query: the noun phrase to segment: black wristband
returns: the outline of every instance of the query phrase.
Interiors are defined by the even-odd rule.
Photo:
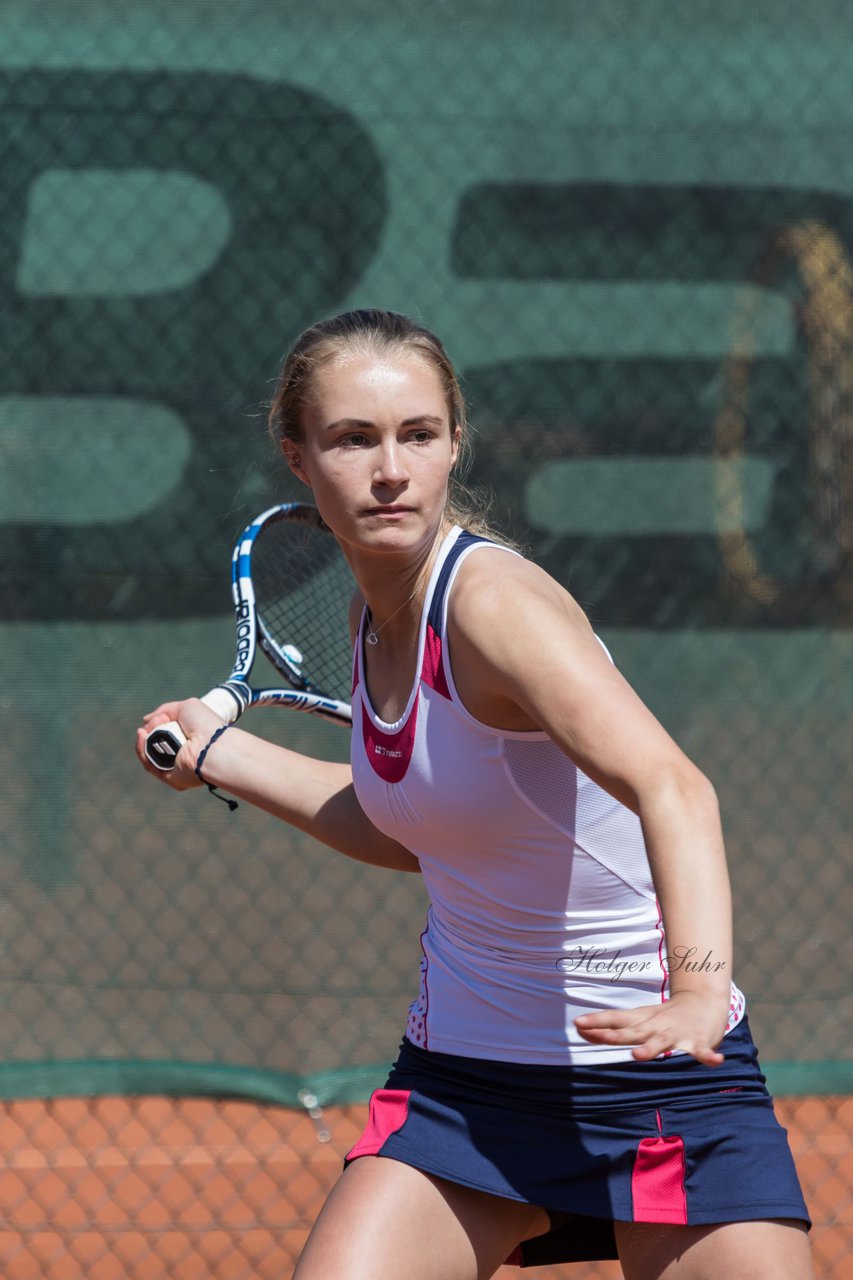
[[[225,724],[219,727],[211,736],[206,744],[199,754],[194,772],[201,782],[206,785],[211,794],[228,805],[230,811],[234,811],[239,806],[237,801],[220,794],[215,786],[206,781],[201,772],[202,765],[210,749],[214,744],[231,725]]]

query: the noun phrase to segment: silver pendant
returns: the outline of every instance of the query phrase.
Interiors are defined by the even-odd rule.
[[[378,636],[372,632],[368,632],[366,638],[367,643],[373,646],[378,645]]]

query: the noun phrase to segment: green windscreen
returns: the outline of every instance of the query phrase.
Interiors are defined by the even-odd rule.
[[[264,409],[284,350],[311,320],[357,305],[403,310],[439,332],[462,375],[475,431],[471,482],[494,493],[494,513],[582,604],[628,679],[720,792],[736,899],[736,971],[772,1085],[788,1093],[850,1092],[850,994],[853,545],[853,11],[842,5],[536,3],[528,13],[498,2],[244,4],[5,3],[0,51],[0,212],[4,287],[0,293],[0,580],[2,841],[0,849],[0,1097],[113,1092],[232,1093],[292,1103],[307,1085],[323,1101],[363,1100],[393,1057],[416,989],[425,900],[419,877],[372,870],[327,851],[246,805],[232,815],[204,791],[180,796],[154,784],[134,759],[133,736],[141,715],[164,699],[201,693],[228,674],[233,648],[228,572],[231,541],[250,516],[298,492],[265,436]],[[344,760],[347,734],[307,718],[267,709],[245,726],[305,752]]]

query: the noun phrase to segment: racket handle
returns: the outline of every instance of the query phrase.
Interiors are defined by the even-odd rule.
[[[171,721],[156,727],[147,736],[145,744],[145,753],[150,763],[163,772],[171,771],[175,766],[179,751],[186,741],[186,736],[177,721]],[[220,685],[203,696],[200,700],[228,725],[237,719],[240,708],[234,696]]]
[[[147,735],[145,743],[145,754],[150,763],[163,772],[168,772],[174,768],[179,750],[186,741],[186,737],[177,721],[171,721],[157,727]]]

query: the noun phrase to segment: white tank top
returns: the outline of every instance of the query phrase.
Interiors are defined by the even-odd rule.
[[[591,1064],[632,1060],[630,1048],[592,1045],[581,1039],[572,1021],[580,1013],[657,1003],[669,997],[665,936],[638,817],[579,770],[544,732],[517,732],[487,727],[468,713],[455,690],[446,637],[447,601],[456,574],[466,555],[496,545],[455,527],[445,540],[431,575],[420,626],[416,681],[402,715],[394,725],[383,722],[372,708],[364,681],[363,616],[354,658],[352,765],[356,797],[373,824],[418,856],[430,902],[421,943],[420,991],[409,1012],[406,1034],[416,1045],[447,1053],[520,1063]],[[727,1032],[743,1018],[744,997],[733,985]]]

